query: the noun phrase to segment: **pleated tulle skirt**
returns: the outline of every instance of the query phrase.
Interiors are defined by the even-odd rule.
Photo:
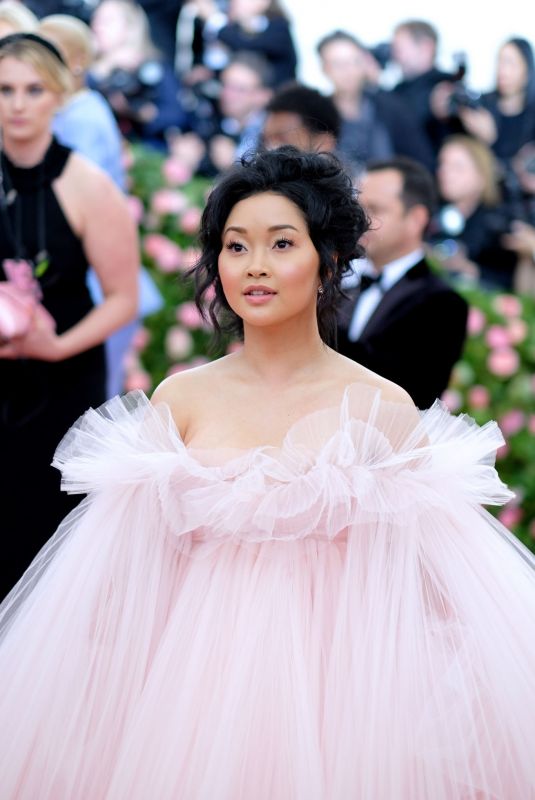
[[[51,564],[45,569],[47,554],[34,570],[45,571],[19,611],[5,611],[4,639],[0,654],[0,677],[5,690],[0,697],[0,770],[4,800],[319,800],[527,800],[535,795],[535,774],[531,741],[535,703],[535,651],[532,565],[518,554],[512,540],[483,512],[463,510],[463,521],[422,514],[406,528],[371,525],[346,529],[332,542],[313,537],[299,541],[252,543],[229,542],[211,550],[191,541],[189,551],[178,552],[155,522],[155,503],[128,492],[120,500],[103,498],[75,512],[58,533]]]

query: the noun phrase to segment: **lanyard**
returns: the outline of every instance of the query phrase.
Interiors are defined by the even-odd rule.
[[[0,171],[0,214],[7,236],[14,251],[15,260],[27,260],[31,265],[34,276],[38,278],[42,276],[48,267],[49,258],[46,246],[46,217],[45,200],[44,171],[42,162],[38,174],[37,208],[36,222],[38,251],[32,260],[27,257],[27,250],[23,241],[22,226],[22,199],[17,191],[11,185],[8,172],[1,164]],[[13,207],[13,225],[10,213],[10,207]],[[0,159],[3,160],[3,154]]]

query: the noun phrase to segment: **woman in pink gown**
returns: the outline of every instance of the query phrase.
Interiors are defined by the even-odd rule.
[[[490,800],[528,800],[535,797],[535,771],[531,741],[535,707],[535,559],[481,505],[504,503],[511,496],[495,472],[492,459],[503,438],[494,423],[478,428],[468,417],[453,417],[438,403],[420,414],[401,389],[336,353],[326,343],[343,272],[362,249],[357,243],[368,223],[336,158],[282,148],[235,167],[210,194],[202,225],[203,255],[196,271],[198,297],[212,291],[211,318],[243,332],[244,348],[215,362],[166,379],[150,402],[138,391],[86,413],[60,444],[55,457],[65,491],[87,493],[3,604],[0,655],[0,771],[3,800]]]

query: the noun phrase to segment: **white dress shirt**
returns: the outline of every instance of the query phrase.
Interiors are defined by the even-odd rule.
[[[357,341],[370,318],[379,304],[385,292],[389,290],[414,266],[424,257],[424,250],[420,248],[406,255],[387,264],[382,270],[380,282],[371,286],[364,291],[357,301],[348,330],[348,340]],[[366,269],[367,274],[374,274],[370,270]]]

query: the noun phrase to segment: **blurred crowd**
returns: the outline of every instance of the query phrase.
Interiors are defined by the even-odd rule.
[[[139,141],[181,159],[192,172],[212,178],[250,149],[287,143],[336,151],[358,180],[369,162],[405,155],[421,163],[435,176],[439,200],[426,234],[430,254],[457,279],[492,289],[535,292],[535,69],[532,45],[520,36],[505,40],[497,52],[493,90],[482,94],[470,84],[466,61],[460,54],[455,69],[448,73],[438,67],[439,32],[425,20],[401,20],[386,43],[370,48],[346,30],[331,31],[316,44],[320,66],[332,89],[329,94],[297,82],[298,55],[292,35],[292,21],[275,0],[107,0],[0,0],[0,34],[33,30],[55,41],[65,52],[74,75],[76,90],[58,117],[55,135],[80,150],[91,127],[84,122],[96,114],[103,120],[99,143],[88,146],[120,186],[121,182],[120,140]],[[394,65],[400,80],[392,87],[384,79]]]

